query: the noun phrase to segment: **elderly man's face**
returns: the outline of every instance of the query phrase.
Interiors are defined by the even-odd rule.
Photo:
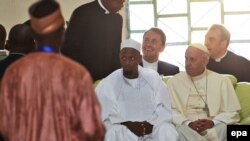
[[[114,13],[118,12],[123,6],[123,5],[125,1],[126,0],[102,0],[102,2],[105,7],[109,12]]]
[[[139,52],[136,50],[132,48],[123,48],[120,53],[120,62],[123,69],[123,73],[126,78],[131,78],[129,79],[137,78],[138,76],[138,66],[141,61],[142,58]]]
[[[206,33],[205,38],[205,44],[211,56],[211,57],[216,59],[216,58],[220,57],[220,55],[224,53],[227,48],[226,40],[223,40],[221,36],[222,36],[220,30],[218,29],[213,29],[211,30],[210,30]]]
[[[206,57],[205,53],[200,50],[196,48],[190,47],[188,47],[185,54],[185,66],[187,74],[188,74],[193,77],[196,76],[197,76],[203,73],[205,69],[208,62],[208,58]]]

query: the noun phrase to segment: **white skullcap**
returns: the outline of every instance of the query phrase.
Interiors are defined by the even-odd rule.
[[[192,43],[194,44],[190,44],[189,47],[197,48],[198,49],[206,53],[207,54],[209,54],[209,52],[207,48],[207,47],[200,43]]]
[[[121,46],[121,50],[124,48],[132,48],[140,52],[141,50],[141,44],[138,42],[132,39],[127,39],[123,41],[122,40]]]

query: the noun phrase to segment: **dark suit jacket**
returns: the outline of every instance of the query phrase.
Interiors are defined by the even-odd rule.
[[[85,66],[91,74],[94,80],[97,80],[105,77],[115,70],[120,68],[119,56],[121,39],[122,35],[122,19],[121,15],[113,13],[105,14],[105,12],[100,6],[96,0],[87,4],[81,6],[75,9],[70,19],[69,24],[66,30],[65,36],[65,40],[63,46],[61,50],[63,54]]]
[[[9,54],[9,56],[8,56],[4,59],[0,61],[0,80],[2,80],[2,78],[6,69],[7,69],[7,67],[15,61],[24,56],[25,55],[17,54]]]
[[[167,75],[174,75],[178,73],[179,73],[179,67],[176,66],[172,64],[166,62],[160,61],[158,61],[158,68],[157,73],[158,71],[159,75],[169,76]],[[141,66],[143,66],[143,63],[140,63]]]
[[[241,56],[237,55],[234,53],[230,51],[228,51],[227,55],[223,58],[222,59],[220,62],[216,62],[215,60],[210,58],[209,62],[207,66],[207,68],[214,71],[218,73],[225,74],[231,74],[235,76],[237,78],[238,82],[247,81],[245,82],[250,82],[250,61],[245,58]]]

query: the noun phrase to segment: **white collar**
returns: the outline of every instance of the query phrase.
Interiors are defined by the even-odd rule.
[[[227,54],[227,50],[226,53],[220,57],[214,60],[217,62],[220,62]]]
[[[158,70],[158,60],[152,63],[150,63],[143,59],[142,62],[143,60],[143,67],[146,68],[152,69],[156,71]]]
[[[130,85],[130,86],[134,88],[138,88],[139,87],[138,84],[138,78],[133,79],[129,79],[125,77],[124,78],[125,82]]]
[[[105,14],[110,14],[110,13],[104,6],[101,1],[102,0],[98,0],[98,2],[101,7],[101,8],[105,10]]]
[[[207,73],[207,69],[205,68],[204,72],[202,74],[192,77],[191,78],[195,81],[200,79],[204,77],[206,77]]]

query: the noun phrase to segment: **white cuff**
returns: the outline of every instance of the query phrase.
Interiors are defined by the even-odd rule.
[[[187,120],[183,122],[182,125],[188,125],[186,126],[190,125],[188,124],[192,122],[189,120]]]
[[[214,124],[214,126],[220,123],[221,123],[221,121],[214,119],[212,120]]]

